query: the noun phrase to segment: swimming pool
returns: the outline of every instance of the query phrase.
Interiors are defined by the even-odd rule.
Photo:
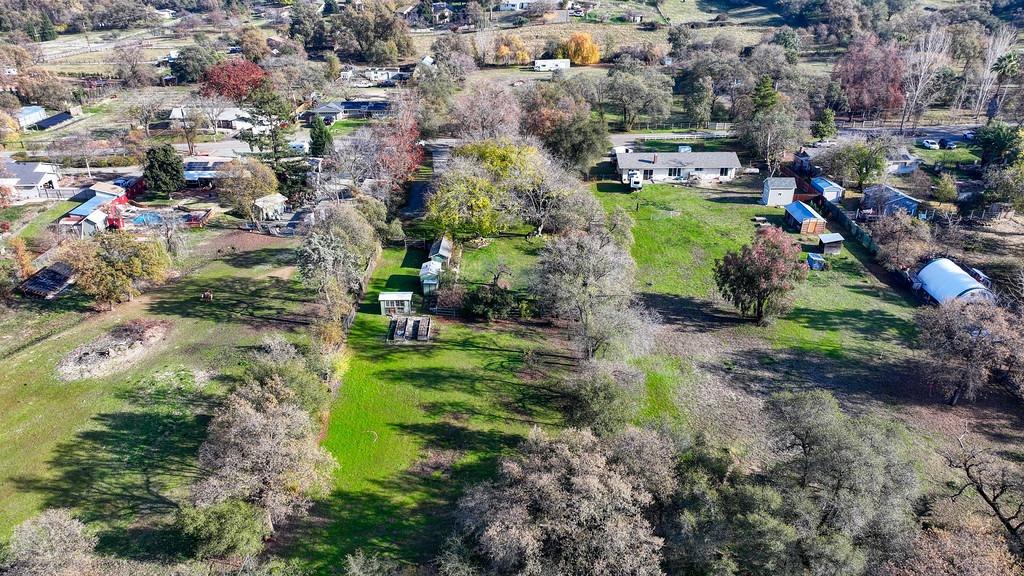
[[[132,224],[143,226],[153,226],[162,224],[164,220],[160,214],[151,212],[147,212],[139,215],[132,219]]]

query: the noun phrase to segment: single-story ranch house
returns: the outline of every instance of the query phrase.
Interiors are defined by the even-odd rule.
[[[309,111],[307,118],[311,121],[314,116],[320,116],[326,125],[330,125],[339,119],[354,118],[365,118],[370,117],[375,118],[385,116],[390,113],[390,102],[386,101],[338,101],[323,104]]]
[[[14,191],[14,201],[27,200],[50,197],[47,191],[56,189],[60,179],[60,175],[57,166],[53,164],[35,162],[31,163],[8,162],[4,163],[4,173],[0,174],[0,186],[5,186]]]
[[[734,179],[741,165],[735,152],[677,152],[671,153],[637,152],[616,155],[617,171],[622,178],[626,178],[631,170],[640,173],[643,180],[655,182],[662,181],[685,181],[694,178],[704,181],[716,181],[725,182]]]

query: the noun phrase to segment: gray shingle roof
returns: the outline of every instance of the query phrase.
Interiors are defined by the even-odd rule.
[[[617,154],[617,161],[620,169],[628,169],[697,168],[713,169],[726,168],[740,168],[741,165],[737,156],[734,152],[690,152],[686,153],[674,152],[664,153],[643,152],[639,153]]]
[[[47,165],[37,162],[28,163],[12,162],[7,162],[5,166],[7,174],[0,174],[0,178],[8,177],[18,179],[16,186],[21,187],[33,187],[38,186],[55,171]]]
[[[795,178],[789,177],[769,177],[765,181],[770,189],[796,189],[796,182]]]

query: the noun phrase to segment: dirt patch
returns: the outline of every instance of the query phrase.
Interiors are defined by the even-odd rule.
[[[135,320],[117,326],[91,343],[78,347],[65,356],[57,366],[58,373],[62,380],[69,381],[102,377],[128,366],[153,349],[158,343],[164,339],[170,327],[170,323],[166,321],[142,320]]]
[[[203,243],[199,249],[202,254],[207,256],[228,255],[238,252],[245,252],[284,245],[288,242],[272,236],[239,230],[235,230],[224,234],[220,234]]]

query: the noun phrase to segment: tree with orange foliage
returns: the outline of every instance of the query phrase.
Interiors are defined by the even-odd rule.
[[[577,32],[571,35],[564,45],[569,58],[574,65],[586,65],[595,64],[600,61],[600,48],[589,33]]]
[[[531,56],[523,39],[517,35],[511,34],[502,34],[495,39],[494,49],[495,57],[495,63],[503,65],[517,64],[524,65],[530,62]]]
[[[8,243],[12,250],[15,262],[18,268],[18,273],[19,279],[24,279],[29,277],[36,272],[32,262],[32,256],[28,251],[24,240],[19,237],[15,237]]]

